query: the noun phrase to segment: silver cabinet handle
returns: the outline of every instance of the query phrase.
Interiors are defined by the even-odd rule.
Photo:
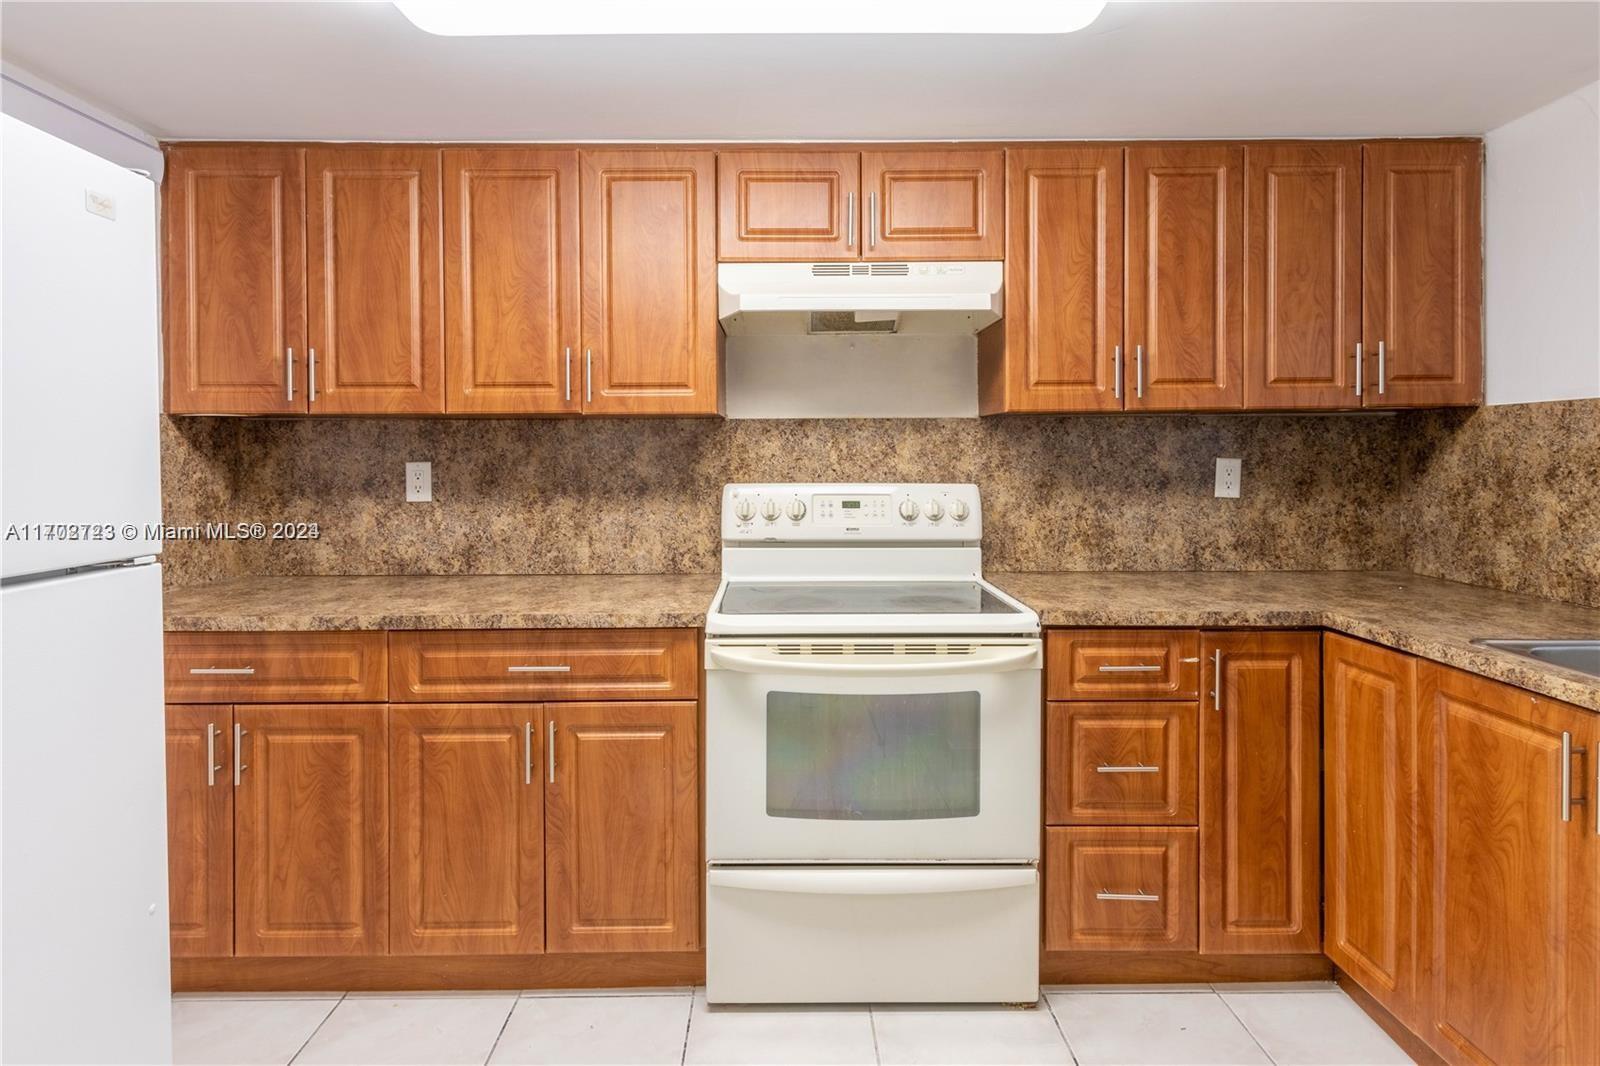
[[[1142,399],[1143,395],[1143,345],[1136,345],[1136,397]]]
[[[524,748],[524,785],[531,785],[532,779],[532,724],[530,720],[525,723]]]
[[[1113,380],[1114,398],[1121,400],[1122,394],[1122,349],[1120,345],[1115,345],[1113,356]]]
[[[207,727],[206,752],[207,768],[207,784],[209,788],[215,785],[215,772],[223,767],[215,763],[215,740],[220,731],[216,729],[214,722],[208,722]]]
[[[1121,766],[1105,765],[1097,766],[1096,773],[1111,774],[1159,773],[1161,768],[1157,766],[1146,766],[1141,764],[1130,766]]]
[[[846,243],[847,248],[853,249],[855,245],[856,213],[856,194],[848,191],[847,196]]]
[[[563,673],[570,672],[571,666],[563,664],[564,665],[511,665],[507,667],[507,673]]]
[[[868,192],[869,238],[869,249],[875,249],[878,240],[879,220],[876,192]]]
[[[308,362],[308,397],[310,402],[315,402],[317,398],[316,353],[314,347],[309,349]]]
[[[236,787],[240,785],[242,772],[249,767],[241,762],[242,752],[242,738],[249,733],[236,723],[233,728],[233,783]]]
[[[286,400],[292,403],[294,396],[294,350],[291,346],[286,351]]]
[[[1222,653],[1221,648],[1214,649],[1213,660],[1214,688],[1210,691],[1213,698],[1213,707],[1215,711],[1221,711],[1222,671]]]
[[[572,398],[571,385],[571,359],[572,351],[570,346],[565,348],[565,378],[564,399],[569,402]]]
[[[1363,392],[1363,370],[1364,366],[1363,347],[1361,342],[1355,342],[1355,358],[1354,391],[1356,396],[1360,397]]]
[[[585,382],[585,402],[588,403],[592,402],[592,349],[585,348],[585,368],[584,372]]]
[[[1163,667],[1157,664],[1117,665],[1101,664],[1098,668],[1099,673],[1144,673],[1159,672]]]
[[[1572,783],[1571,764],[1573,756],[1581,756],[1587,753],[1587,747],[1573,747],[1570,732],[1563,731],[1562,736],[1561,756],[1562,760],[1561,785],[1561,816],[1563,822],[1571,822],[1572,806],[1583,806],[1587,801],[1587,797],[1572,797],[1571,792]],[[1600,829],[1600,820],[1597,820],[1597,829]]]
[[[556,764],[556,753],[555,749],[556,737],[556,721],[552,719],[548,722],[547,731],[548,779],[551,784],[555,784]]]
[[[244,667],[192,667],[188,670],[191,675],[251,676],[255,673],[255,669],[249,665]]]
[[[1115,901],[1157,902],[1162,898],[1158,895],[1148,894],[1141,891],[1134,893],[1118,893],[1103,891],[1096,893],[1096,900]]]
[[[1377,363],[1378,383],[1378,393],[1381,397],[1386,392],[1386,349],[1385,342],[1381,340],[1378,343]]]

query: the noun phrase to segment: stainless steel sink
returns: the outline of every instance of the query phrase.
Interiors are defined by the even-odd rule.
[[[1507,639],[1477,639],[1472,643],[1506,651],[1539,661],[1584,673],[1600,678],[1600,639],[1561,640]]]

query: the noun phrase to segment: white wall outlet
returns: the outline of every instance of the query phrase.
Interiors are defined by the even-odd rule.
[[[1242,478],[1242,460],[1237,458],[1226,458],[1219,457],[1216,459],[1214,496],[1218,498],[1239,498]]]
[[[431,462],[424,461],[405,463],[406,487],[406,502],[432,502],[431,473]]]

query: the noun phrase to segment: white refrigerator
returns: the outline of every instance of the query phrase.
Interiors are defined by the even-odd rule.
[[[168,1062],[172,1057],[166,859],[160,539],[156,190],[151,181],[5,115],[1,142],[3,319],[0,329],[0,754],[0,1058],[7,1062]]]

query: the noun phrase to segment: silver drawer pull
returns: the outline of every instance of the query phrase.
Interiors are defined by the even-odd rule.
[[[215,667],[191,667],[188,672],[192,675],[252,676],[255,672],[254,667],[246,667],[233,668]]]
[[[1097,670],[1102,673],[1147,673],[1158,672],[1162,670],[1162,666],[1158,664],[1140,664],[1138,665],[1100,665]]]
[[[1109,774],[1146,773],[1159,773],[1161,768],[1157,766],[1146,766],[1142,764],[1128,766],[1101,765],[1096,768],[1096,773]]]
[[[1102,891],[1096,894],[1096,900],[1112,901],[1158,902],[1162,898],[1158,895],[1148,894],[1142,892],[1132,893],[1118,893]]]
[[[563,673],[570,672],[571,668],[569,665],[512,665],[507,667],[507,673]]]

